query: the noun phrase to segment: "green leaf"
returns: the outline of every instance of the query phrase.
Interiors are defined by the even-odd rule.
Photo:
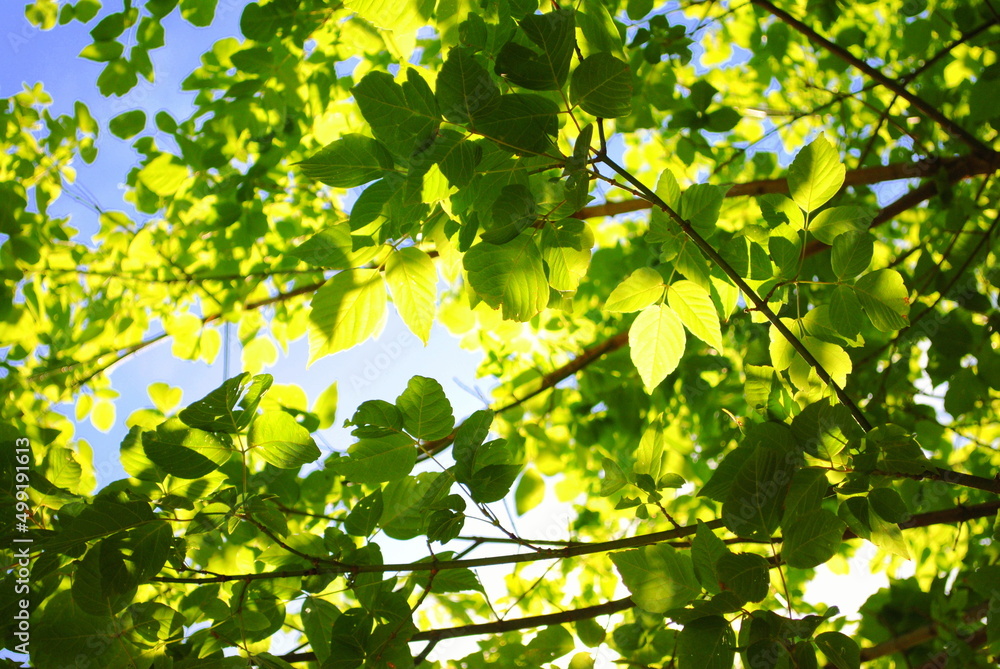
[[[875,210],[857,206],[841,206],[825,209],[814,216],[809,225],[809,233],[825,244],[832,245],[838,236],[847,232],[863,232],[867,231],[872,220]]]
[[[723,347],[719,317],[711,297],[707,290],[691,281],[681,280],[670,285],[667,292],[668,305],[675,311],[682,322],[690,332],[709,345],[721,352]]]
[[[671,308],[663,305],[652,305],[644,309],[635,320],[629,330],[629,342],[632,360],[640,374],[647,393],[651,393],[667,375],[676,369],[685,348],[685,336],[682,321]]]
[[[290,414],[283,411],[268,411],[256,417],[251,425],[248,435],[248,443],[252,454],[259,456],[267,463],[282,469],[297,469],[318,459],[321,454],[309,432],[297,422]]]
[[[423,0],[345,0],[344,5],[377,27],[396,32],[403,35],[410,33],[427,24],[432,14],[434,3]]]
[[[728,552],[720,556],[715,565],[715,572],[723,588],[733,592],[744,601],[753,602],[761,602],[766,598],[769,588],[769,564],[764,558],[758,555],[747,553],[732,554]]]
[[[582,643],[589,648],[595,648],[601,645],[604,641],[607,635],[603,626],[591,618],[585,618],[575,622],[574,625],[577,635]]]
[[[763,218],[770,228],[776,228],[784,224],[788,225],[792,231],[799,231],[804,227],[805,221],[802,211],[791,199],[779,194],[767,194],[756,198]],[[824,215],[827,209],[815,216],[813,224]]]
[[[481,234],[481,239],[492,244],[503,244],[513,239],[537,220],[536,203],[530,189],[522,184],[510,184],[503,187],[491,208],[491,215],[492,221],[489,229]]]
[[[839,669],[859,669],[861,660],[860,655],[860,649],[857,643],[845,634],[838,632],[826,632],[818,635],[815,639],[816,646],[821,650],[830,662]]]
[[[830,486],[823,468],[807,467],[796,471],[792,478],[790,486],[784,504],[785,508],[782,522],[783,526],[787,527],[794,523],[798,516],[820,509],[822,503]],[[817,452],[806,445],[805,449],[811,453]]]
[[[329,227],[315,234],[292,251],[292,255],[315,267],[344,270],[358,267],[372,260],[379,251],[379,247],[369,246],[354,250],[350,224],[340,223]]]
[[[714,234],[724,198],[729,187],[706,184],[694,184],[686,189],[681,197],[679,212],[680,216],[686,220],[704,237],[709,237]]]
[[[426,344],[436,315],[437,273],[434,263],[427,253],[415,247],[405,247],[391,253],[386,262],[385,279],[393,298],[393,302],[403,321],[411,331]]]
[[[834,272],[840,280],[856,277],[867,269],[872,259],[874,248],[872,235],[866,231],[850,231],[835,237],[831,257],[831,264]]]
[[[910,514],[905,503],[897,491],[891,488],[875,488],[867,495],[872,509],[882,518],[890,523],[900,523],[909,518]]]
[[[221,386],[187,407],[178,414],[180,419],[188,426],[213,432],[223,432],[231,434],[242,432],[251,422],[262,397],[272,385],[273,379],[268,373],[251,377],[249,373],[245,372],[224,382]]]
[[[803,569],[815,567],[826,562],[836,554],[841,544],[846,525],[833,513],[825,509],[817,509],[810,512],[795,516],[794,520],[784,528],[782,555],[789,566]]]
[[[651,613],[660,614],[672,608],[684,606],[701,592],[694,572],[690,557],[665,544],[658,544],[637,549],[611,554],[611,558],[637,606]]]
[[[662,275],[654,269],[647,267],[643,267],[636,270],[613,290],[605,305],[605,310],[613,312],[633,312],[647,307],[662,298],[665,286]]]
[[[854,283],[854,291],[864,310],[875,327],[884,332],[891,332],[908,326],[909,294],[903,282],[902,276],[896,271],[891,269],[882,269],[862,276]]]
[[[378,271],[374,269],[358,269],[340,272],[318,290],[313,297],[309,321],[310,364],[323,356],[349,349],[378,334],[384,323],[386,308],[386,292]]]
[[[180,3],[182,17],[196,27],[207,27],[212,24],[215,14],[218,0],[181,0]]]
[[[338,400],[338,388],[336,380],[326,388],[316,400],[311,411],[319,418],[318,429],[326,429],[332,426],[335,419]]]
[[[384,510],[382,490],[377,490],[357,501],[350,511],[344,523],[344,530],[352,536],[367,537],[375,531]]]
[[[348,449],[348,457],[329,460],[326,467],[354,482],[372,485],[400,479],[411,471],[416,461],[417,450],[412,439],[404,434],[392,434],[381,437],[362,439]]]
[[[474,122],[495,110],[500,105],[500,91],[486,70],[482,67],[469,49],[462,47],[455,47],[450,50],[447,57],[438,74],[436,84],[436,96],[444,118],[454,123],[464,124]]]
[[[627,16],[634,21],[638,21],[642,19],[652,11],[654,4],[654,0],[628,0],[627,5]]]
[[[117,59],[122,55],[124,48],[123,43],[113,40],[99,40],[85,47],[77,56],[81,58],[84,58],[98,62],[108,62]]]
[[[541,49],[540,54],[513,41],[506,43],[496,57],[495,72],[516,85],[533,90],[560,90],[567,80],[575,38],[575,12],[570,8],[561,8],[547,14],[529,14],[521,20],[520,27],[530,41]]]
[[[757,447],[740,467],[733,480],[722,508],[722,518],[727,528],[743,538],[768,539],[777,528],[782,514],[782,506],[787,489],[787,485],[791,478],[794,461],[784,455],[777,449],[769,447]]]
[[[724,542],[716,536],[712,530],[703,522],[699,521],[697,527],[695,536],[692,542],[691,553],[694,570],[703,588],[709,593],[718,594],[721,590],[716,566],[721,557],[731,554]]]
[[[457,188],[463,188],[471,182],[475,173],[475,168],[482,161],[483,150],[481,144],[477,142],[468,141],[469,135],[462,134],[451,130],[441,129],[435,141],[440,142],[443,146],[437,155],[438,167],[448,180],[450,185]]]
[[[594,233],[588,224],[578,219],[568,218],[547,226],[542,230],[542,256],[548,269],[548,284],[558,291],[575,291],[586,274],[589,266],[595,241]]]
[[[489,503],[498,501],[506,497],[521,470],[521,466],[516,464],[495,464],[485,466],[475,472],[469,480],[468,487],[473,500],[478,503]]]
[[[157,427],[155,431],[144,431],[142,441],[144,452],[149,459],[164,471],[179,478],[192,479],[200,478],[213,471],[228,460],[233,452],[232,440],[228,434],[211,432],[190,428],[182,422],[180,418],[171,418]]]
[[[474,131],[494,141],[497,145],[506,150],[524,154],[539,154],[548,152],[558,132],[558,120],[559,108],[553,101],[539,95],[514,93],[501,96],[493,108],[475,118]]]
[[[610,12],[602,0],[584,0],[577,16],[577,21],[589,48],[588,55],[600,52],[607,52],[621,58],[625,58],[621,36]]]
[[[443,438],[451,434],[455,423],[451,406],[440,383],[433,379],[421,376],[413,376],[408,383],[407,387],[397,399],[396,404],[403,417],[403,426],[411,435],[419,439],[430,440]]]
[[[729,622],[721,616],[705,616],[685,624],[677,638],[676,655],[677,669],[731,669],[734,663],[736,644],[736,637]]]
[[[427,508],[447,494],[447,487],[454,481],[449,474],[437,472],[427,472],[412,476],[408,476],[392,481],[384,490],[384,508],[379,524],[388,537],[399,540],[407,540],[425,533],[429,518]]]
[[[425,81],[413,68],[407,69],[407,81],[399,86],[388,73],[376,71],[369,72],[351,91],[374,136],[398,156],[410,158],[415,148],[424,143],[437,129],[440,119],[434,95]]]
[[[791,198],[803,210],[808,213],[817,209],[831,199],[840,189],[844,182],[846,171],[840,160],[835,148],[821,135],[800,151],[789,167],[787,178]]]
[[[392,157],[386,148],[375,139],[357,134],[347,134],[298,164],[305,175],[329,186],[341,188],[350,188],[362,185],[378,178],[393,167]]]
[[[469,283],[483,301],[493,309],[502,308],[503,319],[527,321],[544,309],[548,302],[549,291],[540,253],[530,233],[524,233],[504,245],[496,245],[483,242],[472,246],[462,260],[468,275]]]
[[[492,502],[501,499],[506,495],[521,469],[520,464],[515,464],[515,455],[505,439],[499,439],[484,443],[494,414],[490,410],[476,411],[456,431],[454,450],[455,462],[455,477],[458,482],[467,484],[474,500],[478,502]]]
[[[402,415],[395,405],[383,400],[369,400],[360,404],[351,419],[345,423],[345,426],[359,426],[350,433],[359,437],[376,437],[401,432],[403,423]]]
[[[175,195],[183,183],[187,180],[189,175],[187,167],[179,162],[172,156],[168,154],[161,154],[148,163],[139,173],[139,179],[150,191],[160,196],[171,196]]]
[[[604,475],[601,479],[600,496],[605,497],[609,496],[622,489],[629,482],[622,468],[613,460],[604,456],[602,460],[602,467]]]
[[[116,534],[121,531],[142,526],[155,522],[155,517],[148,503],[138,501],[120,502],[108,497],[99,497],[90,504],[86,505],[75,518],[71,517],[66,519],[66,524],[58,534],[51,535],[43,542],[44,549],[53,553],[60,553],[77,548],[88,542]]]
[[[519,482],[515,490],[515,509],[518,515],[523,515],[540,504],[543,500],[545,495],[545,484],[543,479],[535,469],[528,469],[523,473]]]
[[[571,78],[570,93],[570,101],[588,113],[599,118],[615,118],[629,115],[631,111],[632,85],[629,66],[610,53],[602,52],[587,57],[574,71]]]
[[[853,287],[845,285],[837,285],[831,293],[829,305],[829,315],[832,323],[840,334],[848,338],[854,338],[859,334],[863,325],[863,313],[861,305],[854,291]]]

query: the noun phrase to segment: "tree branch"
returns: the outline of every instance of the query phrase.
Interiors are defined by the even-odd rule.
[[[334,564],[303,569],[201,577],[152,577],[150,581],[169,583],[217,583],[307,576],[321,574],[345,574],[434,571],[514,564],[554,559],[566,559],[580,556],[641,547],[694,535],[697,528],[695,524],[675,529],[602,542],[579,543],[558,549],[540,549],[534,552],[458,560],[424,560],[417,562],[375,565],[371,564]],[[1000,508],[1000,500],[972,506],[962,506],[915,515],[898,525],[902,530],[938,524],[948,524],[967,521],[995,514]],[[720,519],[704,522],[709,529],[719,529],[725,526]],[[848,530],[844,535],[845,540],[859,537]]]
[[[771,14],[807,38],[810,42],[823,48],[863,73],[879,84],[908,102],[925,116],[936,123],[949,134],[965,143],[976,155],[992,163],[996,163],[998,154],[964,128],[944,115],[941,111],[918,96],[910,92],[902,85],[853,55],[846,49],[834,43],[820,35],[800,21],[777,7],[767,0],[751,0],[751,3]]]
[[[899,652],[903,652],[920,645],[937,637],[940,627],[939,623],[931,623],[914,629],[876,645],[861,650],[861,662],[867,662]],[[963,617],[967,623],[979,619],[988,611],[989,603],[984,602],[967,610]],[[936,669],[946,665],[940,664],[925,665]],[[828,663],[823,669],[836,669],[835,665]]]
[[[865,432],[870,431],[873,427],[856,404],[837,383],[806,347],[777,316],[774,312],[719,253],[682,217],[654,192],[607,155],[604,139],[603,125],[599,124],[601,139],[601,152],[598,159],[639,190],[649,200],[668,214],[687,236],[704,252],[706,256],[722,270],[789,343],[816,372],[820,379],[833,389],[839,400],[848,410]]]
[[[558,368],[544,375],[538,387],[522,397],[511,401],[495,409],[495,413],[501,413],[517,406],[545,391],[552,388],[562,381],[580,371],[604,355],[619,349],[628,342],[628,332],[624,331],[616,334],[603,341],[588,348],[575,358]],[[448,447],[454,440],[455,430],[449,436],[426,442],[421,446],[418,461],[425,460]]]
[[[997,165],[970,155],[933,160],[898,162],[887,165],[853,169],[846,172],[844,187],[875,184],[898,180],[916,178],[932,175],[940,169],[946,169],[953,180],[958,180],[984,174],[991,174],[997,169]],[[573,216],[582,219],[597,218],[652,208],[652,203],[645,199],[638,198],[629,200],[617,201],[585,207]],[[759,180],[732,185],[726,194],[726,198],[772,194],[788,194],[787,180],[782,178]]]

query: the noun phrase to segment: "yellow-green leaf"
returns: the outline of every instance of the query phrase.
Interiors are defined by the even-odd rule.
[[[634,272],[613,290],[605,305],[606,310],[616,312],[630,312],[642,309],[654,303],[662,297],[664,288],[663,277],[655,269],[643,267]]]
[[[436,310],[436,295],[437,273],[432,259],[423,251],[415,247],[408,247],[392,252],[387,260],[385,277],[396,308],[407,327],[426,344],[433,324]]]
[[[676,369],[685,347],[685,336],[682,321],[670,307],[662,305],[652,305],[643,310],[633,323],[629,331],[629,341],[632,360],[638,370],[647,392],[651,392],[670,373]]]
[[[905,327],[908,323],[909,304],[908,293],[901,276],[897,271],[890,269],[882,269],[862,276],[854,284],[855,293],[875,327],[884,332],[894,331]]]
[[[667,297],[669,306],[675,311],[688,330],[709,345],[720,351],[723,347],[719,317],[710,294],[703,288],[694,282],[686,280],[682,280],[673,284],[668,288]]]
[[[317,291],[313,298],[309,324],[310,364],[323,356],[351,348],[379,332],[384,324],[386,309],[386,292],[378,271],[374,269],[357,269],[340,272]]]
[[[789,168],[787,180],[791,197],[800,208],[807,212],[815,210],[830,200],[839,190],[844,182],[846,171],[840,160],[836,150],[823,136],[819,136],[812,143],[801,150]]]
[[[469,282],[478,295],[493,309],[502,308],[503,319],[527,321],[541,311],[548,304],[549,290],[539,250],[529,232],[522,234],[501,246],[484,242],[472,246],[464,257],[463,263],[468,275]]]
[[[273,466],[285,469],[296,469],[319,458],[321,453],[307,430],[294,419],[290,414],[283,411],[268,411],[256,417],[251,425],[248,435],[248,440],[251,452]]]

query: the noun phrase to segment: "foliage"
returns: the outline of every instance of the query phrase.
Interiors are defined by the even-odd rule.
[[[52,117],[40,83],[3,101],[0,176],[2,387],[2,532],[31,542],[30,642],[33,666],[233,666],[408,667],[423,663],[441,639],[476,635],[479,643],[435,666],[592,666],[596,657],[658,667],[930,666],[988,667],[1000,650],[998,427],[1000,368],[997,249],[998,6],[988,0],[690,2],[587,0],[561,6],[529,0],[271,1],[243,7],[240,37],[219,40],[183,84],[198,96],[190,119],[135,110],[98,120],[79,102],[72,116]],[[308,336],[311,360],[345,351],[382,331],[390,300],[408,328],[426,342],[436,321],[485,353],[481,373],[498,379],[491,408],[458,417],[437,380],[415,376],[397,398],[370,398],[347,420],[356,441],[322,460],[313,434],[332,423],[335,389],[308,408],[278,400],[264,367],[276,347]],[[108,368],[158,340],[170,340],[175,357],[213,361],[220,350],[219,323],[237,324],[247,370],[184,408],[177,389],[152,384],[153,407],[130,416],[120,459],[129,477],[96,490],[90,449],[56,408],[64,401],[105,429],[116,419]],[[103,95],[121,95],[154,74],[155,50],[170,41],[162,22],[175,11],[197,27],[212,24],[216,2],[148,0],[101,14],[95,1],[31,3],[25,15],[43,29],[75,20],[93,23],[93,44],[80,55],[107,64],[96,84]],[[128,176],[123,210],[101,211],[92,241],[48,212],[106,127],[142,157]],[[805,597],[816,568],[861,569],[867,557],[895,578],[852,618]],[[510,496],[521,514],[556,500],[573,509],[568,542],[521,536],[498,518],[495,503]],[[11,557],[0,598],[5,612],[17,610],[17,558]],[[414,541],[426,557],[399,564],[384,538]],[[545,571],[509,567],[500,595],[478,569],[537,562]],[[6,648],[23,643],[13,612],[2,619]],[[494,524],[505,538],[472,538],[475,518]],[[268,652],[280,631],[300,644],[282,657]],[[908,190],[893,202],[879,186],[900,179]],[[16,456],[20,438],[31,440],[30,461]]]

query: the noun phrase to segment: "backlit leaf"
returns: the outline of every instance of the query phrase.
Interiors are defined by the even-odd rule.
[[[667,292],[667,302],[690,332],[714,348],[721,351],[723,347],[719,318],[710,294],[704,288],[690,281],[682,280],[671,284]]]
[[[861,277],[854,283],[854,292],[874,326],[884,332],[890,332],[904,328],[908,324],[909,302],[909,294],[903,282],[902,276],[896,271],[891,269],[881,269]]]
[[[842,164],[835,148],[823,136],[819,136],[810,144],[799,151],[789,168],[787,179],[791,197],[805,212],[811,212],[829,201],[840,189],[844,182],[846,170]]]
[[[393,302],[407,327],[426,344],[429,338],[436,311],[437,279],[437,272],[433,262],[425,252],[415,247],[407,247],[392,252],[386,262],[385,278],[393,298]]]
[[[379,332],[384,324],[386,304],[386,291],[378,271],[373,269],[359,269],[340,272],[314,294],[309,321],[310,362],[327,355],[351,348]]]
[[[685,336],[682,321],[671,308],[661,305],[652,305],[644,309],[633,323],[629,331],[629,342],[632,360],[640,374],[647,392],[652,392],[661,381],[677,367],[685,347]]]
[[[469,278],[469,283],[484,302],[494,309],[502,308],[502,314],[505,319],[527,321],[544,308],[548,302],[548,285],[543,268],[541,255],[530,233],[523,233],[511,241],[499,246],[483,242],[472,246],[464,257],[463,262]]]

